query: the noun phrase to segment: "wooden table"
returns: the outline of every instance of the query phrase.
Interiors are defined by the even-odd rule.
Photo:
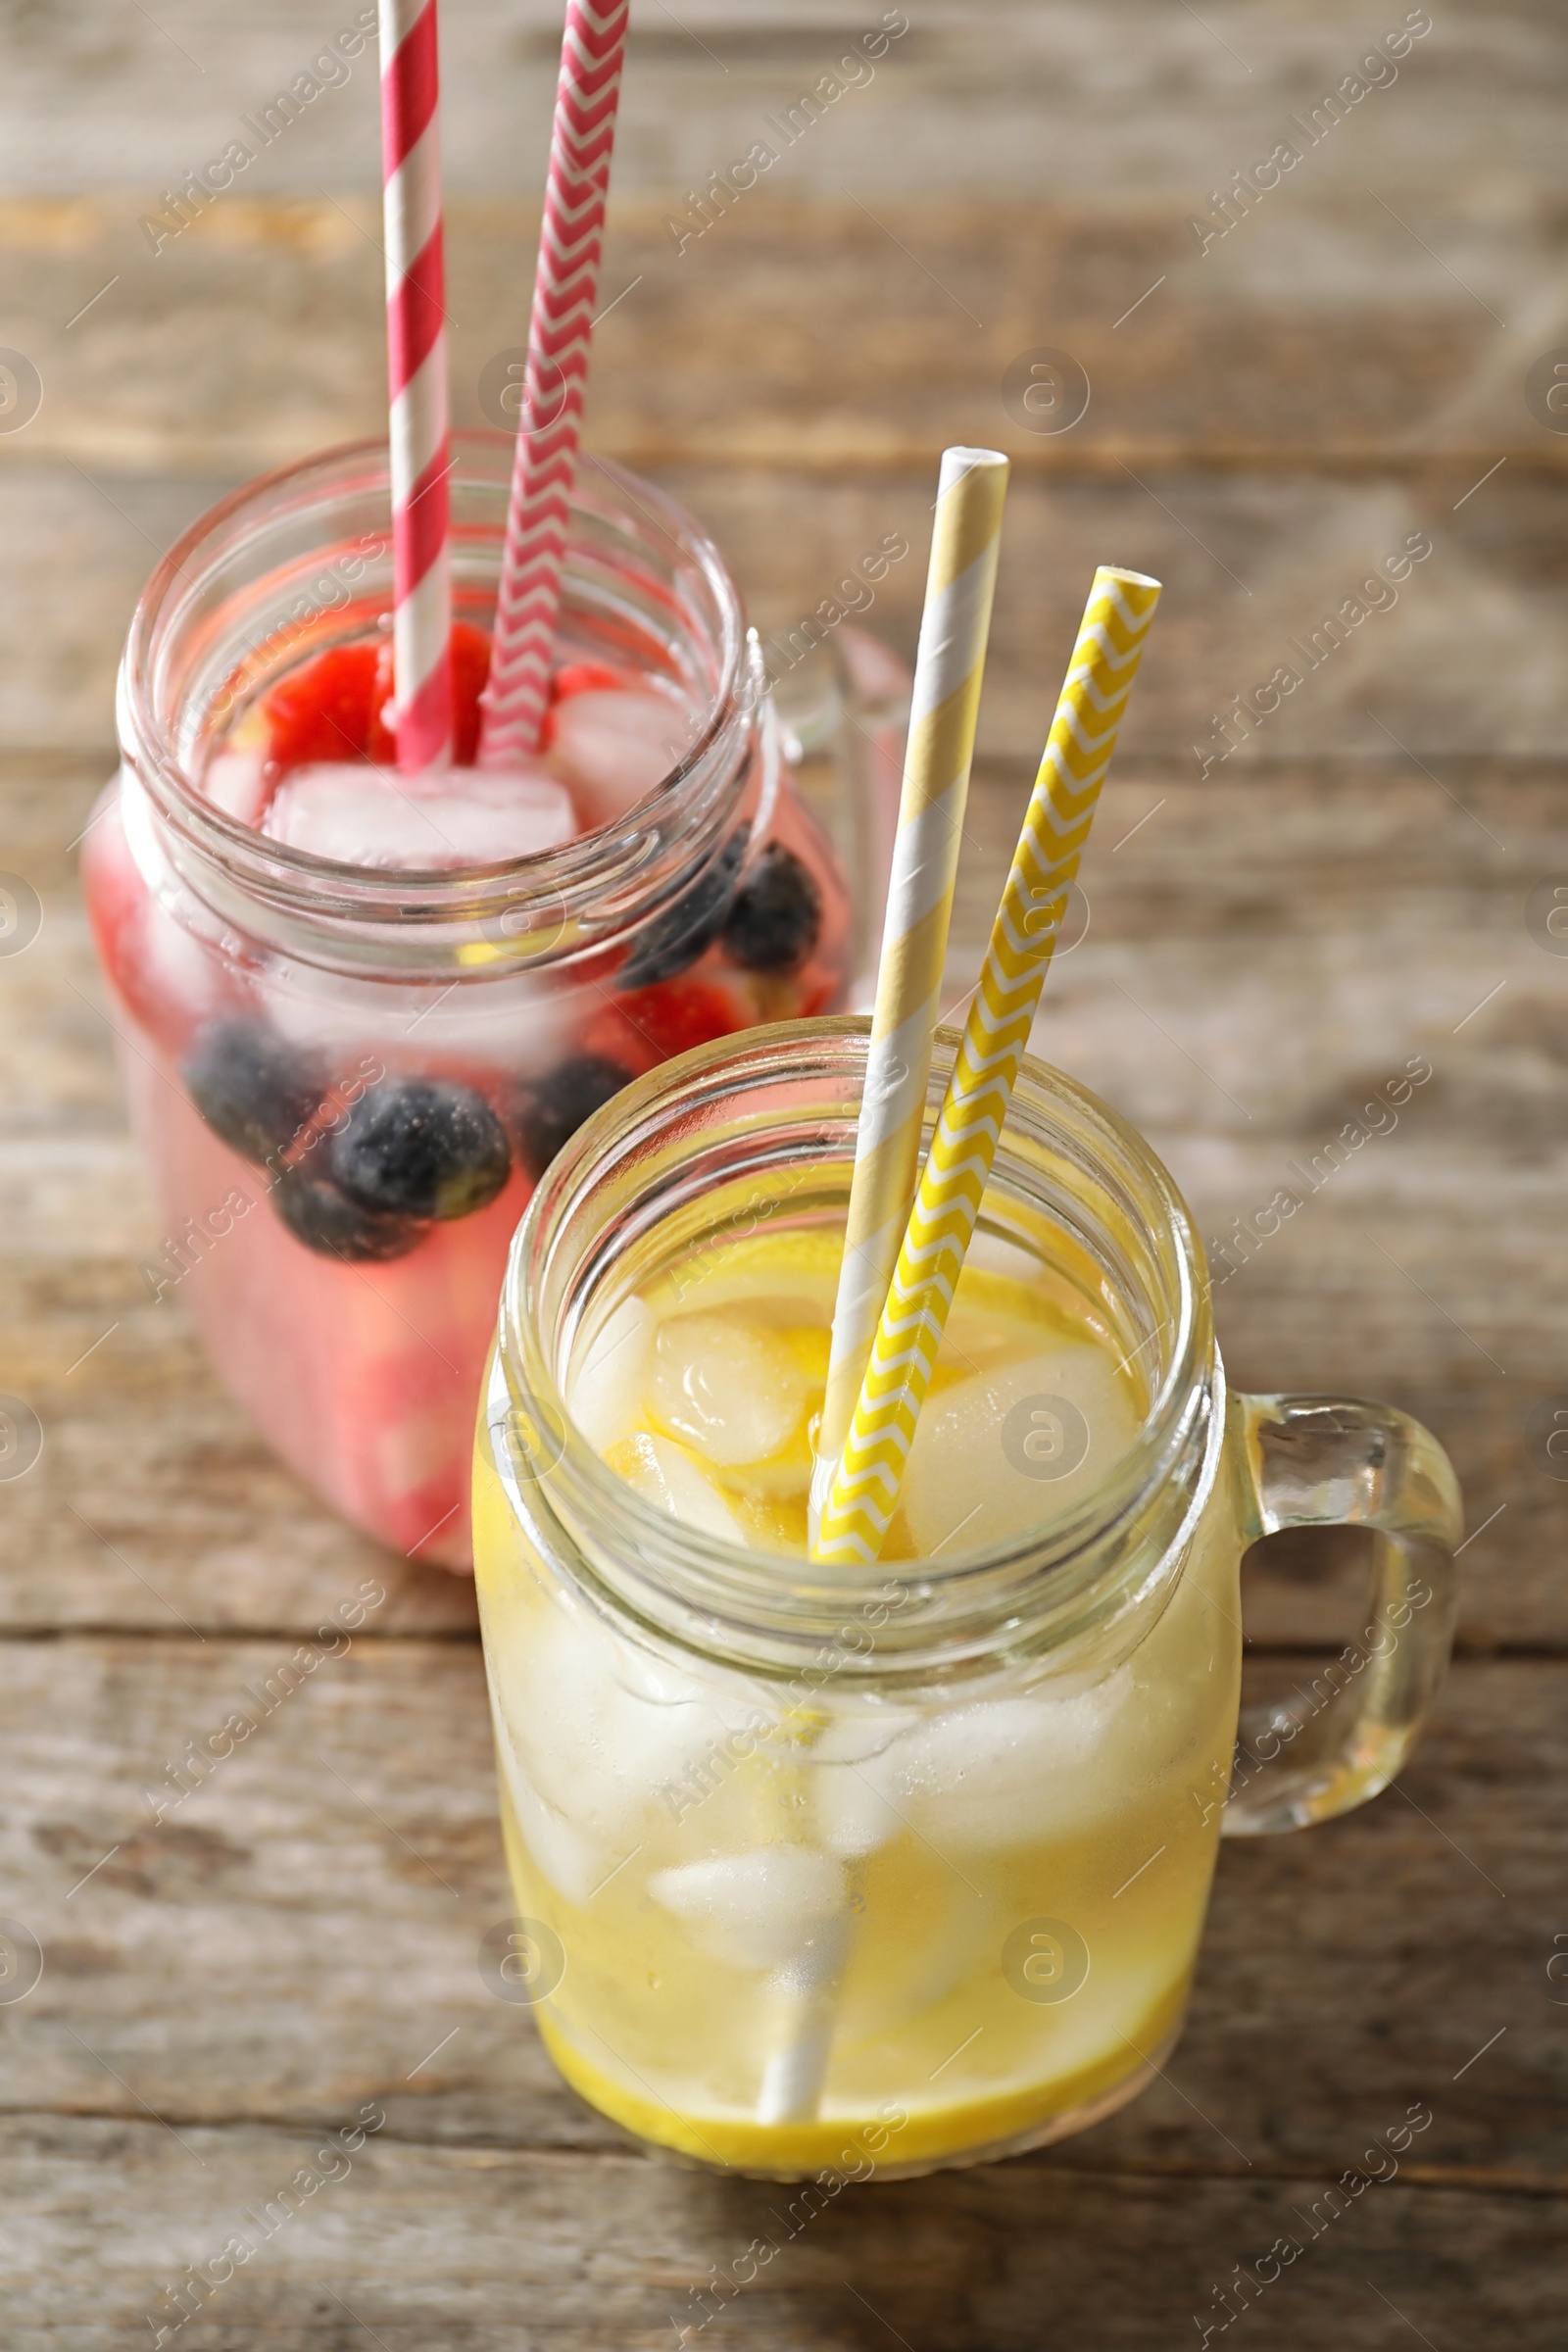
[[[1038,1045],[1148,1133],[1221,1239],[1415,1054],[1434,1069],[1354,1159],[1217,1296],[1231,1374],[1244,1386],[1353,1390],[1429,1420],[1457,1462],[1470,1524],[1459,1652],[1430,1732],[1397,1790],[1341,1825],[1224,1853],[1189,2033],[1166,2079],[1082,2140],[991,2170],[843,2195],[713,2316],[713,2347],[1143,2348],[1200,2340],[1215,2290],[1293,2234],[1306,2249],[1235,2326],[1250,2341],[1311,2349],[1560,2341],[1568,1896],[1564,1896],[1565,1485],[1530,1418],[1568,1401],[1568,968],[1526,919],[1534,884],[1567,877],[1568,441],[1531,412],[1529,365],[1567,340],[1559,137],[1561,19],[1526,4],[1434,9],[1435,26],[1223,239],[1198,251],[1209,191],[1365,52],[1364,12],[915,3],[879,66],[706,235],[677,252],[666,223],[709,171],[837,57],[855,12],[646,5],[632,62],[592,412],[593,446],[647,469],[705,515],[732,556],[764,629],[788,628],[888,529],[923,551],[891,574],[870,618],[910,651],[936,453],[945,440],[996,441],[1017,462],[953,975],[965,987],[1092,563],[1149,568],[1170,584],[1087,873],[1090,929],[1054,978]],[[40,1462],[0,1491],[4,1910],[47,1955],[27,1999],[0,2006],[9,2352],[147,2341],[185,2264],[205,2260],[368,2102],[386,2123],[171,2342],[408,2351],[674,2342],[780,2200],[644,2161],[558,2084],[527,2024],[481,1984],[478,1940],[508,1911],[470,1588],[389,1558],[328,1518],[218,1394],[176,1301],[155,1304],[136,1271],[156,1240],[122,1116],[71,848],[112,762],[112,674],[134,592],[158,550],[220,490],[279,460],[378,425],[373,100],[366,64],[157,255],[138,222],[352,12],[297,4],[243,24],[216,1],[19,19],[6,35],[5,341],[38,369],[43,405],[0,446],[2,862],[40,894],[42,928],[2,962],[5,1211],[1,1379],[38,1414]],[[553,15],[448,0],[454,373],[467,420],[484,361],[518,340]],[[1291,1685],[1354,1622],[1359,1552],[1279,1544],[1250,1573],[1254,1680]],[[388,1601],[160,1829],[142,1798],[201,1735],[373,1575]],[[1010,361],[1042,345],[1088,372],[1089,413],[1069,432],[1025,430],[998,386]],[[1314,668],[1290,652],[1414,533],[1432,550]],[[1327,2185],[1424,2101],[1434,2117],[1396,2177],[1328,2223]],[[1304,682],[1262,726],[1214,719],[1294,661]]]

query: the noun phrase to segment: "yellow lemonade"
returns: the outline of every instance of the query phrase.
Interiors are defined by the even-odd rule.
[[[760,2173],[910,2171],[1051,2137],[1111,2108],[1145,2082],[1178,2030],[1204,1914],[1237,1717],[1237,1545],[1216,1438],[1210,1489],[1153,1600],[1067,1656],[998,1655],[922,1687],[861,1671],[908,1596],[953,1559],[1015,1542],[1096,1491],[1139,1436],[1150,1402],[1123,1336],[1064,1274],[987,1265],[979,1249],[960,1282],[874,1594],[847,1593],[843,1638],[801,1670],[752,1673],[648,1639],[543,1570],[494,1435],[481,1426],[475,1507],[476,1558],[501,1763],[504,1824],[519,1915],[537,1925],[538,2021],[561,2071],[598,2108],[641,2137],[701,2160]],[[805,1569],[808,1499],[841,1243],[831,1232],[766,1230],[718,1238],[649,1279],[579,1335],[561,1386],[573,1421],[599,1456],[659,1514],[751,1551],[788,1583]],[[507,1390],[496,1377],[489,1418],[504,1418]]]

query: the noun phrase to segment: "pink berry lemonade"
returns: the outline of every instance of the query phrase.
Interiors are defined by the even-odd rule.
[[[576,1126],[629,1079],[687,1047],[760,1023],[839,1006],[852,949],[846,882],[786,768],[698,875],[612,946],[533,971],[487,970],[482,940],[450,986],[349,972],[247,932],[243,910],[214,906],[165,864],[134,778],[113,786],[83,845],[86,896],[135,1119],[158,1178],[164,1242],[145,1269],[152,1295],[189,1302],[222,1377],[281,1454],[347,1516],[397,1548],[459,1569],[468,1562],[468,1466],[474,1412],[510,1237],[544,1167]],[[342,868],[345,891],[364,878],[526,864],[620,825],[677,768],[701,724],[678,680],[612,659],[562,662],[538,758],[500,771],[473,765],[488,636],[460,621],[453,644],[459,730],[453,768],[421,777],[397,773],[384,721],[391,687],[386,640],[328,646],[270,683],[206,750],[195,780],[213,811],[269,842]]]

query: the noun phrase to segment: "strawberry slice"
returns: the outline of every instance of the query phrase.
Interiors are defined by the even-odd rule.
[[[393,648],[390,638],[383,638],[377,646],[370,717],[366,740],[366,756],[375,765],[396,767],[396,746],[391,724],[394,696]]]
[[[341,762],[366,755],[376,700],[378,657],[381,649],[370,643],[330,648],[284,680],[266,698],[264,709],[269,727],[268,755],[284,769],[315,762]]]
[[[470,768],[476,760],[480,723],[480,699],[488,677],[491,636],[470,622],[455,621],[450,638],[454,730],[454,765]],[[383,641],[379,650],[375,713],[368,736],[368,758],[377,764],[396,766],[396,743],[392,726],[393,665],[391,641]]]
[[[393,688],[392,642],[384,640],[333,648],[315,658],[275,688],[264,701],[269,756],[284,770],[314,762],[339,762],[363,757],[378,764],[395,765],[396,746],[390,722]],[[455,622],[451,639],[456,762],[471,766],[477,750],[480,696],[489,673],[490,636],[469,622]]]
[[[488,633],[467,622],[455,622],[451,638],[453,697],[455,727],[455,764],[471,767],[477,756],[480,722],[480,699],[488,677],[492,642]]]
[[[661,1061],[706,1042],[736,1033],[748,1025],[745,1014],[725,992],[705,982],[684,977],[627,992],[616,999],[586,1025],[582,1041],[583,1051],[620,1061],[640,1074]]]
[[[622,690],[632,683],[625,672],[602,663],[584,661],[564,664],[554,673],[551,683],[551,701],[560,702],[585,692]]]
[[[395,765],[396,746],[392,728],[393,656],[390,638],[334,648],[313,659],[272,690],[261,706],[268,727],[268,755],[283,771],[306,763],[343,761],[363,757],[377,764]],[[489,676],[491,635],[470,622],[456,621],[451,636],[455,764],[471,767],[477,756],[481,696]],[[551,680],[552,705],[593,691],[623,690],[633,683],[626,672],[597,662],[565,663]],[[543,738],[547,749],[552,730],[547,714]]]
[[[650,1036],[637,1027],[617,1004],[612,1002],[605,1004],[585,1024],[579,1042],[582,1054],[593,1060],[618,1064],[631,1076],[640,1076],[656,1066],[661,1056]]]
[[[842,1008],[839,1003],[843,988],[842,979],[829,977],[804,992],[793,1009],[769,1013],[767,1018],[776,1020],[808,1018]]]

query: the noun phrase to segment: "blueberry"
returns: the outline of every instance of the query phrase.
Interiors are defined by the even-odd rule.
[[[389,1079],[368,1090],[331,1140],[327,1161],[332,1179],[356,1201],[373,1210],[419,1218],[460,1219],[488,1204],[506,1186],[511,1166],[510,1145],[498,1117],[483,1097],[463,1085],[418,1079]]]
[[[746,969],[770,974],[786,974],[799,968],[807,959],[818,936],[821,919],[821,891],[807,865],[790,851],[775,843],[766,847],[752,875],[736,897],[722,926],[723,945],[732,961]]]
[[[630,1082],[633,1073],[609,1057],[583,1054],[560,1064],[543,1079],[520,1092],[514,1116],[520,1160],[536,1181],[565,1143],[590,1116]]]
[[[324,1171],[299,1165],[283,1170],[270,1197],[280,1219],[299,1241],[315,1251],[348,1262],[385,1261],[405,1255],[416,1247],[428,1227],[416,1219],[368,1207],[350,1198]]]
[[[742,828],[724,847],[718,858],[669,909],[642,930],[636,950],[616,979],[624,989],[652,985],[676,976],[695,962],[719,934],[735,895],[736,880],[746,850],[750,829]]]
[[[182,1072],[193,1102],[208,1126],[237,1152],[262,1164],[286,1150],[317,1113],[325,1089],[317,1067],[261,1024],[238,1017],[207,1023],[197,1034],[182,1062]]]

